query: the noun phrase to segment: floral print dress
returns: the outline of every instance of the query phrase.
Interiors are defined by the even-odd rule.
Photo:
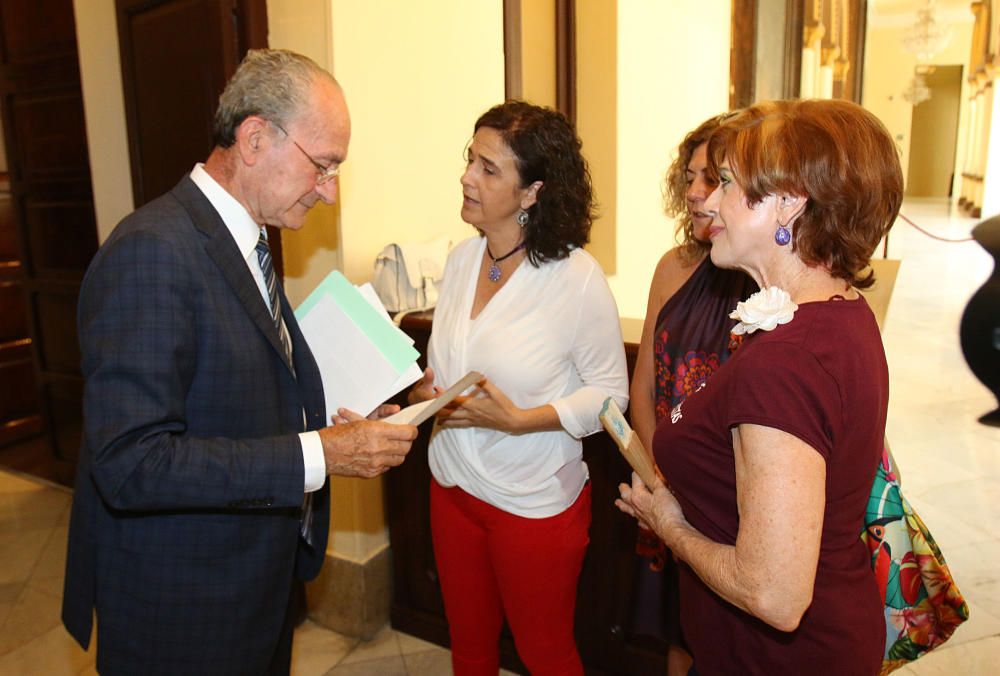
[[[655,415],[658,422],[668,416],[675,405],[702,386],[739,345],[745,336],[731,336],[731,330],[737,322],[729,317],[736,305],[758,290],[753,280],[742,272],[717,268],[707,256],[682,287],[669,298],[659,312],[654,332],[653,352],[655,383]],[[676,614],[676,571],[662,542],[650,532],[640,529],[636,549],[640,558],[636,571],[633,632],[659,637],[675,642],[679,637]]]
[[[731,335],[731,331],[736,322],[728,316],[739,302],[757,291],[757,285],[742,272],[716,268],[707,256],[685,284],[665,303],[658,316],[654,334],[654,358],[656,417],[658,422],[666,417],[674,406],[699,388],[742,342],[742,336]]]

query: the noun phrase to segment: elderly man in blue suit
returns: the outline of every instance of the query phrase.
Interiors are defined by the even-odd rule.
[[[171,191],[125,218],[94,257],[80,293],[78,319],[85,382],[85,434],[72,510],[63,611],[65,627],[86,648],[96,610],[98,646],[97,667],[101,674],[279,674],[289,672],[293,620],[289,602],[294,580],[316,576],[325,554],[329,513],[329,474],[374,477],[403,461],[417,430],[344,413],[351,421],[328,427],[320,374],[273,271],[264,225],[298,229],[312,205],[336,200],[336,174],[348,151],[351,124],[342,91],[332,76],[305,57],[278,49],[250,52],[221,96],[214,127],[216,148]]]

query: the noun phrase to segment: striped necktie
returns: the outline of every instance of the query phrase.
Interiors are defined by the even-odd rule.
[[[275,324],[286,357],[289,364],[293,364],[292,357],[291,341],[281,315],[281,306],[277,291],[276,276],[274,272],[272,259],[265,229],[262,228],[258,242],[255,248],[264,278],[270,304],[271,317]],[[311,547],[312,543],[312,522],[313,518],[312,501],[312,493],[307,493],[304,499],[302,516],[300,526],[300,534]]]
[[[257,253],[259,262],[264,278],[270,305],[271,316],[279,335],[280,341],[289,364],[292,364],[292,352],[290,338],[281,316],[281,306],[277,291],[276,276],[274,272],[272,259],[265,229],[262,228],[258,242],[255,248]]]

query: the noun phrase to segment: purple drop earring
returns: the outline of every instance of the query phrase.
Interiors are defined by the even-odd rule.
[[[786,246],[791,240],[791,234],[787,226],[779,224],[774,237],[776,243],[780,246]]]

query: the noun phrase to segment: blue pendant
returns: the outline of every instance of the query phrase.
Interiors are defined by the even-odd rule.
[[[498,282],[502,275],[500,268],[494,263],[489,267],[488,272],[488,277],[491,282]]]

